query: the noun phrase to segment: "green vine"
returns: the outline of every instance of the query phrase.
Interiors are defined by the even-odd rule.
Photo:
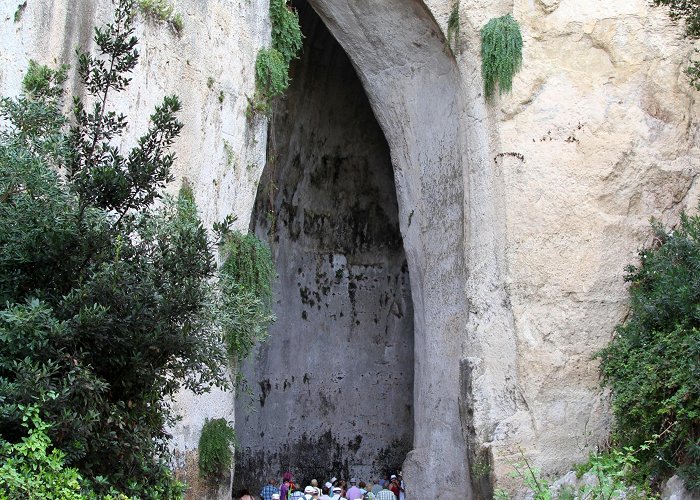
[[[235,431],[223,417],[218,419],[206,420],[201,433],[198,446],[198,464],[200,477],[207,478],[213,478],[225,474],[232,464],[233,455],[231,447],[235,444],[236,438]]]
[[[522,61],[522,47],[523,43],[519,25],[512,15],[508,14],[501,17],[492,19],[481,29],[481,36],[482,46],[481,50],[482,60],[482,72],[486,99],[492,98],[497,85],[500,94],[511,91],[513,77],[521,67]]]
[[[459,41],[460,26],[459,1],[454,4],[447,22],[447,40],[448,46],[452,47],[452,40]]]
[[[297,57],[301,50],[303,37],[299,23],[298,14],[288,5],[286,0],[270,0],[269,10],[272,27],[272,40],[271,47],[260,50],[256,59],[255,72],[256,91],[254,99],[250,100],[248,113],[251,115],[256,112],[269,112],[271,99],[284,93],[289,85],[289,64]]]
[[[249,354],[256,342],[266,338],[268,326],[275,320],[271,310],[272,294],[272,280],[276,277],[270,249],[254,236],[232,231],[226,235],[221,251],[225,259],[220,271],[221,304],[219,318],[229,356],[234,359],[244,358]]]

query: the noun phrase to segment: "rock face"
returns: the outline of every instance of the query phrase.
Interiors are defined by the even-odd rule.
[[[376,234],[371,224],[386,221],[385,241],[371,247],[380,264],[407,287],[392,286],[405,317],[383,319],[389,337],[380,337],[371,348],[380,352],[389,338],[408,349],[411,306],[413,339],[412,449],[403,467],[410,498],[423,498],[423,487],[437,487],[437,498],[488,497],[494,486],[509,487],[507,471],[520,445],[534,465],[552,473],[563,473],[607,435],[610,418],[592,355],[607,342],[627,311],[623,270],[650,236],[650,216],[672,225],[683,208],[696,209],[699,160],[696,96],[683,73],[692,49],[663,11],[642,0],[615,2],[564,0],[383,0],[379,2],[307,0],[353,65],[388,145],[397,205],[390,200],[391,182],[379,137],[369,129],[353,130],[353,141],[367,134],[366,165],[354,170],[339,162],[338,173],[360,175],[362,182],[329,178],[336,166],[323,164],[320,153],[343,157],[317,141],[343,130],[356,106],[326,116],[316,97],[339,73],[334,40],[307,35],[318,44],[308,52],[328,50],[326,66],[299,62],[299,84],[269,129],[284,151],[282,190],[270,199],[280,223],[274,245],[281,278],[277,285],[280,323],[290,325],[290,332],[279,331],[259,355],[279,364],[269,372],[284,385],[279,358],[269,357],[277,340],[306,341],[325,324],[315,296],[301,297],[299,288],[315,288],[317,268],[330,280],[328,310],[351,311],[349,265],[335,256],[366,255],[357,240],[347,253],[326,219],[318,218],[304,233],[305,211],[328,211],[335,189],[353,183],[355,200],[339,200],[336,222],[354,208],[352,226]],[[147,113],[165,92],[183,96],[186,128],[178,147],[180,175],[191,178],[207,221],[235,211],[243,228],[249,223],[264,162],[266,119],[245,120],[246,95],[252,95],[254,54],[268,39],[267,1],[179,0],[173,4],[184,14],[185,33],[178,39],[161,26],[141,21],[142,61],[130,90],[117,104],[136,118],[135,130],[143,129]],[[108,17],[109,1],[31,1],[15,23],[16,4],[5,2],[1,8],[0,87],[4,95],[16,93],[29,56],[46,63],[66,60],[77,42],[87,42],[94,21]],[[524,41],[523,66],[509,94],[486,101],[481,90],[479,29],[491,18],[510,12],[520,22]],[[184,396],[178,401],[186,418],[175,430],[178,449],[192,450],[205,416],[234,418],[232,396],[213,393],[204,403]],[[318,391],[358,386],[359,369],[346,368],[342,382],[294,376],[296,395],[304,401],[321,401]],[[345,314],[338,327],[340,343],[352,334],[371,336],[363,318],[354,330]],[[460,33],[450,48],[446,43],[447,20],[455,4],[460,15]],[[328,440],[326,448],[351,446],[347,421],[339,441]],[[355,422],[354,435],[372,434],[372,419]],[[268,390],[258,375],[250,378],[255,399]],[[259,430],[289,435],[304,427],[291,417],[292,428]],[[255,230],[266,231],[260,207],[253,217]],[[323,348],[314,344],[307,352],[316,359]],[[346,144],[357,155],[357,141]],[[333,281],[342,261],[345,271]],[[410,392],[408,380],[396,383]],[[301,230],[294,242],[295,222]]]
[[[328,478],[330,473],[347,478],[396,471],[411,448],[413,435],[413,317],[408,270],[399,229],[397,200],[389,149],[349,59],[307,2],[295,2],[305,36],[302,57],[291,66],[292,83],[284,100],[277,104],[269,133],[269,156],[259,187],[252,228],[262,240],[270,241],[279,275],[275,288],[277,322],[270,328],[270,338],[244,363],[243,372],[255,398],[238,397],[236,430],[239,445],[234,486],[258,485],[261,478],[277,476],[280,470],[293,470],[299,484],[307,485],[312,478]]]

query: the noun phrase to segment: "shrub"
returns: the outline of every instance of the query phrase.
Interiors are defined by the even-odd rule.
[[[631,308],[627,321],[618,327],[611,343],[599,353],[603,381],[612,388],[612,402],[615,419],[614,438],[619,445],[637,447],[652,439],[653,443],[637,457],[656,474],[667,475],[676,472],[684,478],[690,487],[697,490],[700,485],[700,360],[700,218],[683,214],[679,225],[674,231],[665,231],[655,222],[656,244],[639,252],[640,265],[628,267],[626,279],[630,284]]]
[[[235,442],[235,431],[224,418],[218,418],[220,419],[206,420],[201,433],[198,446],[199,457],[198,461],[200,476],[207,478],[216,477],[225,473],[230,467],[232,463],[233,454],[231,449]]]
[[[85,498],[81,493],[82,478],[76,469],[64,467],[65,454],[57,449],[51,449],[51,441],[47,434],[49,425],[40,418],[38,406],[29,407],[21,406],[22,418],[22,425],[27,431],[27,435],[15,444],[0,441],[0,498],[10,499],[33,498],[51,500],[81,500]]]
[[[229,355],[234,359],[241,359],[246,357],[257,342],[263,340],[267,334],[267,328],[274,319],[271,308],[272,292],[272,281],[275,276],[274,266],[270,250],[253,235],[244,235],[238,232],[230,232],[225,237],[220,253],[225,259],[220,272],[221,307],[219,309],[218,320],[221,326]]]
[[[256,91],[254,99],[249,99],[249,112],[251,116],[256,112],[268,112],[270,108],[269,100],[284,93],[289,85],[289,67],[292,60],[296,58],[301,50],[303,37],[299,23],[298,14],[287,4],[286,0],[270,0],[270,6],[269,10],[272,27],[272,44],[270,48],[261,49],[256,57],[255,73]]]
[[[492,97],[497,86],[500,94],[511,91],[513,77],[521,67],[522,59],[522,49],[523,43],[519,25],[512,15],[508,14],[501,17],[492,19],[482,28],[481,33],[482,74],[484,81],[485,94],[487,99]]]
[[[21,408],[40,401],[40,417],[52,425],[45,431],[70,468],[76,468],[100,494],[114,488],[142,498],[179,498],[182,489],[169,472],[165,425],[174,418],[166,401],[184,386],[199,394],[214,385],[227,386],[225,347],[211,314],[216,297],[214,249],[198,217],[192,197],[185,194],[176,200],[161,197],[162,188],[172,179],[171,168],[175,158],[169,149],[183,126],[175,116],[181,105],[176,97],[166,97],[154,112],[148,129],[132,149],[124,152],[114,145],[129,123],[124,116],[109,109],[108,98],[128,85],[128,74],[139,61],[133,29],[133,1],[119,1],[114,22],[94,31],[97,55],[79,53],[78,70],[88,99],[74,98],[71,130],[64,130],[67,121],[60,111],[62,73],[32,64],[24,80],[24,94],[17,99],[2,99],[0,111],[6,125],[0,134],[0,438],[14,447],[28,436]]]

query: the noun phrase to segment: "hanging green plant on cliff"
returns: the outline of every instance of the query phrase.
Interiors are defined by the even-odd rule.
[[[290,7],[285,0],[270,0],[270,15],[272,26],[272,47],[280,53],[288,65],[301,51],[303,37],[299,23],[299,18],[297,12]]]
[[[275,97],[282,94],[287,89],[289,84],[288,65],[280,52],[273,48],[261,49],[257,56],[255,69],[257,93],[267,99]]]
[[[522,49],[523,43],[519,25],[512,15],[508,14],[501,17],[492,19],[481,29],[481,37],[482,73],[486,98],[491,99],[498,85],[499,95],[511,91],[513,77],[521,67],[522,59]]]
[[[460,26],[459,1],[454,4],[449,17],[447,24],[447,43],[449,47],[452,47],[452,41],[454,40],[458,43],[460,31]]]
[[[271,310],[272,292],[272,281],[276,275],[270,250],[253,235],[245,235],[234,230],[225,236],[221,251],[225,259],[220,271],[221,309],[219,319],[229,354],[232,358],[241,359],[247,356],[255,344],[267,336],[267,328],[275,320]]]
[[[225,474],[231,467],[233,455],[231,447],[235,444],[235,431],[223,417],[218,419],[206,420],[201,433],[198,445],[198,463],[200,476],[206,478],[211,478]]]
[[[256,93],[250,104],[249,112],[269,112],[269,100],[284,93],[289,85],[289,66],[292,60],[296,58],[301,50],[303,37],[299,23],[298,14],[287,4],[286,0],[271,0],[269,10],[272,27],[272,40],[271,47],[260,50],[256,59],[255,72]]]

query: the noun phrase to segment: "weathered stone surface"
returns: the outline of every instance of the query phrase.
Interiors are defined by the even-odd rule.
[[[507,472],[521,445],[535,465],[550,473],[564,473],[606,434],[610,425],[606,399],[598,387],[597,365],[590,357],[607,342],[627,311],[623,269],[649,237],[649,216],[672,225],[683,208],[696,208],[699,160],[696,95],[683,73],[693,49],[663,11],[642,0],[615,2],[568,0],[460,0],[461,32],[451,51],[444,40],[452,0],[384,0],[377,2],[309,0],[352,61],[389,145],[396,186],[399,226],[409,271],[414,325],[414,447],[404,468],[410,498],[421,498],[421,486],[439,486],[438,499],[487,495],[494,484],[509,487]],[[188,125],[178,146],[180,175],[194,179],[197,197],[210,221],[234,210],[247,223],[263,162],[266,121],[244,122],[245,94],[251,93],[255,51],[267,37],[266,1],[175,1],[185,16],[185,35],[178,41],[163,27],[141,23],[143,62],[120,106],[138,119],[134,131],[145,125],[146,113],[164,92],[176,92],[185,98],[184,120]],[[29,56],[47,63],[64,59],[110,7],[106,1],[72,3],[30,0],[20,22],[14,23],[14,2],[0,6],[0,87],[4,94],[16,92]],[[490,18],[511,12],[522,25],[525,61],[510,94],[484,101],[480,72],[479,30]],[[215,393],[207,402],[180,400],[187,418],[176,430],[179,448],[194,447],[204,407],[231,415],[232,397]],[[227,165],[223,139],[232,145],[234,169]],[[226,91],[223,106],[217,102],[219,85]],[[210,75],[216,81],[213,92],[205,84]]]
[[[266,477],[277,477],[281,470],[292,470],[299,484],[307,484],[313,477],[324,481],[332,476],[369,478],[398,471],[413,443],[413,316],[409,276],[400,233],[394,177],[387,144],[350,61],[306,1],[295,1],[305,38],[301,59],[291,64],[292,83],[284,99],[277,104],[271,125],[268,161],[260,183],[251,229],[271,244],[279,277],[274,290],[277,321],[270,329],[270,339],[256,350],[242,368],[253,398],[243,395],[238,398],[236,431],[239,443],[235,484],[260,490]]]

